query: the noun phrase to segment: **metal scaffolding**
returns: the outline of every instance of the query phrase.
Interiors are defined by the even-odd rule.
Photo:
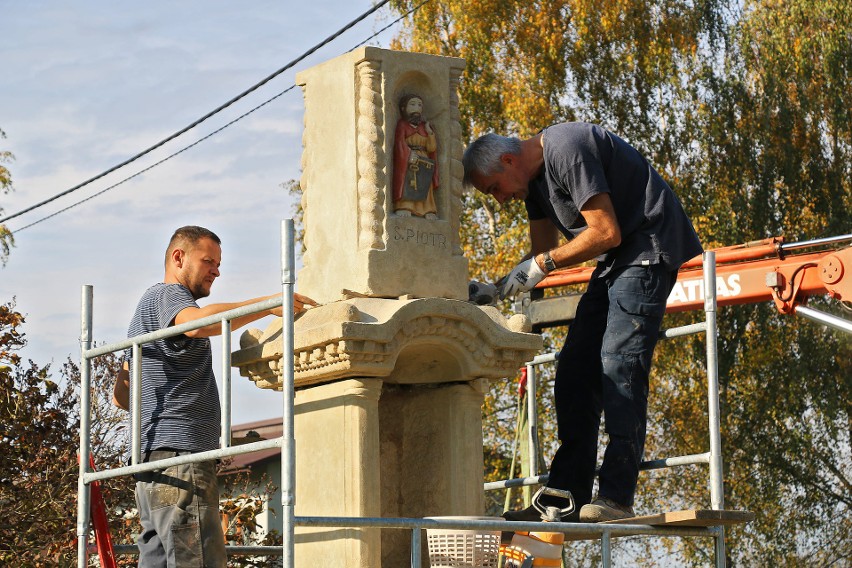
[[[611,538],[626,535],[699,536],[715,538],[716,567],[725,567],[725,532],[723,527],[657,527],[648,525],[618,524],[511,522],[498,520],[317,517],[295,517],[294,367],[293,304],[294,281],[294,222],[289,219],[281,223],[282,299],[264,301],[177,326],[92,349],[93,286],[84,286],[82,291],[80,463],[77,524],[78,568],[87,567],[87,543],[89,535],[90,485],[95,481],[165,468],[174,465],[228,457],[271,448],[281,448],[282,475],[283,545],[279,547],[257,546],[228,546],[228,554],[280,556],[283,568],[295,567],[295,527],[385,528],[411,530],[411,568],[421,568],[421,531],[428,528],[498,530],[543,530],[601,539],[603,567],[611,566]],[[220,449],[147,463],[141,462],[140,434],[141,396],[141,344],[172,336],[215,323],[222,324],[222,439]],[[283,305],[283,396],[282,421],[283,435],[279,438],[232,447],[230,438],[231,426],[231,397],[230,320],[238,317]],[[131,426],[132,432],[131,465],[97,472],[90,471],[91,361],[96,357],[126,349],[133,349]],[[715,264],[714,252],[704,253],[705,322],[664,331],[664,337],[676,337],[688,334],[704,332],[707,338],[707,358],[710,447],[706,453],[643,462],[643,470],[697,463],[709,464],[711,504],[713,509],[720,510],[724,507],[718,388]],[[530,403],[530,424],[535,426],[535,365],[555,361],[555,355],[539,356],[529,364]],[[544,483],[547,476],[536,476],[486,484],[484,489],[488,490]],[[115,546],[117,553],[133,553],[135,547],[128,545]],[[533,427],[530,434],[533,449],[537,447],[537,435]],[[531,471],[535,472],[538,456],[531,452]]]

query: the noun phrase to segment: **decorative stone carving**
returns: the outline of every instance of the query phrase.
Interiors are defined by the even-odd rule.
[[[496,379],[513,376],[524,361],[531,360],[541,347],[541,337],[529,333],[529,323],[521,314],[508,321],[493,307],[435,298],[404,300],[357,298],[311,309],[296,321],[294,343],[295,385],[299,387],[351,377],[378,377],[390,383],[433,383],[467,381],[481,378]],[[281,366],[281,319],[272,322],[264,332],[250,330],[243,334],[240,351],[233,353],[232,363],[260,387],[280,389],[282,372]]]
[[[345,298],[344,289],[379,298],[420,297],[467,298],[468,271],[458,236],[461,210],[461,133],[456,89],[464,63],[461,59],[364,47],[296,75],[305,95],[305,129],[303,147],[301,184],[305,217],[305,252],[297,280],[300,291],[324,304]],[[394,133],[400,116],[398,101],[411,92],[421,97],[429,124],[439,138],[434,159],[441,190],[433,192],[434,204],[408,217],[395,212],[392,186]]]
[[[382,225],[385,215],[383,195],[386,182],[386,159],[384,149],[384,121],[382,105],[380,61],[361,61],[357,66],[358,72],[357,137],[358,167],[358,243],[360,249],[382,249],[385,235]]]
[[[462,147],[457,92],[464,60],[364,47],[300,73],[296,80],[303,87],[305,110],[301,180],[305,252],[297,280],[298,291],[323,304],[298,316],[294,328],[296,476],[296,515],[308,516],[412,517],[483,514],[482,404],[487,381],[509,378],[541,348],[541,337],[532,333],[526,316],[506,318],[493,307],[468,303],[468,272],[459,237],[462,202]],[[411,537],[400,530],[298,528],[296,562],[298,567],[390,568],[408,563]],[[424,125],[425,152],[436,168],[428,187],[434,199],[420,211],[393,201],[394,142],[401,98],[415,92],[437,140],[433,151]],[[282,389],[282,320],[276,319],[263,331],[252,328],[243,334],[231,363],[262,389]]]

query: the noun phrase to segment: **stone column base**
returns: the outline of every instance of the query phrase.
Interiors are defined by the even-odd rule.
[[[295,516],[333,516],[376,517],[380,514],[379,495],[379,418],[378,406],[382,385],[381,379],[351,379],[297,391],[295,400],[296,480]],[[305,527],[296,529],[296,566],[300,568],[315,568],[321,566],[370,568],[379,566],[381,550],[379,529],[354,529]]]
[[[481,515],[484,507],[481,414],[484,381],[429,385],[404,385],[384,384],[380,379],[351,379],[296,391],[296,516],[413,517],[452,515]],[[410,558],[411,531],[402,529],[352,529],[307,527],[296,529],[296,565],[300,567],[332,566],[344,568],[369,568],[406,566]],[[428,557],[424,538],[423,558]]]

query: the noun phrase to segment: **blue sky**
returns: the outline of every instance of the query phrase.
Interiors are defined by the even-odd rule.
[[[289,62],[373,6],[370,1],[333,0],[320,2],[188,0],[135,3],[0,0],[0,45],[3,73],[0,85],[0,127],[8,136],[0,145],[17,157],[10,165],[15,191],[0,198],[6,216],[87,180],[179,130]],[[208,301],[236,301],[280,290],[280,219],[291,216],[294,204],[280,184],[299,177],[303,112],[302,92],[298,87],[205,142],[86,203],[18,233],[8,264],[0,270],[0,303],[16,298],[17,309],[26,315],[24,330],[30,342],[23,354],[41,365],[52,361],[56,372],[68,356],[79,360],[81,286],[94,286],[94,339],[101,343],[122,340],[139,295],[162,277],[164,248],[174,228],[195,223],[216,231],[223,240],[223,266]],[[146,157],[66,197],[6,223],[13,231],[108,187],[162,159],[292,86],[297,72],[347,52],[396,18],[386,6],[344,35],[232,107]],[[234,372],[234,423],[279,416],[280,395],[257,388]],[[385,48],[397,26],[369,42]],[[253,325],[265,328],[271,318]],[[213,341],[216,361],[220,343]],[[232,336],[236,346],[242,330]]]

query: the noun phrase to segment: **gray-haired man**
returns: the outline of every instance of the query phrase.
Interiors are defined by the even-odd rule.
[[[597,267],[580,302],[559,358],[555,383],[555,402],[560,445],[551,464],[548,487],[570,491],[577,505],[583,507],[562,520],[594,522],[631,517],[639,466],[644,449],[650,364],[668,297],[682,263],[702,252],[699,240],[676,195],[634,147],[599,126],[583,123],[565,123],[548,127],[532,138],[523,140],[488,134],[469,145],[463,157],[465,183],[503,203],[514,198],[526,201],[532,250],[508,275],[500,293],[504,297],[530,290],[552,270],[598,259]],[[600,470],[598,497],[592,501],[599,427],[602,411],[609,440]],[[539,513],[533,508],[503,513],[508,520],[539,520]],[[566,508],[562,498],[546,495],[542,497],[543,505]],[[559,234],[568,239],[560,245]]]

